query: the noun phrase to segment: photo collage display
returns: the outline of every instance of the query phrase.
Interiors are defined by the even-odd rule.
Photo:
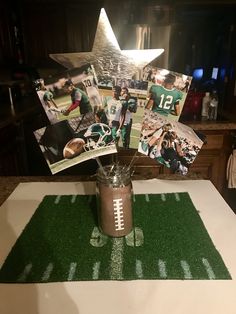
[[[186,174],[190,165],[201,148],[202,142],[193,131],[186,131],[188,127],[177,122],[182,111],[185,99],[191,84],[192,77],[171,71],[150,66],[146,66],[139,74],[131,78],[109,76],[109,74],[97,75],[93,65],[87,64],[78,68],[73,68],[47,80],[41,79],[34,82],[37,94],[49,121],[48,125],[34,132],[41,150],[53,174],[84,161],[104,155],[116,153],[119,148],[133,148],[177,172]],[[181,143],[182,154],[186,156],[180,162],[178,154],[173,153],[180,149],[176,142]],[[164,149],[166,141],[173,151]],[[175,163],[171,161],[174,157],[178,159]],[[162,149],[159,149],[160,141]],[[174,131],[177,135],[173,136]]]

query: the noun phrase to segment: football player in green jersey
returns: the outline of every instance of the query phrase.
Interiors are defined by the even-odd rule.
[[[64,87],[69,94],[70,92],[71,98],[71,105],[64,111],[63,112],[64,115],[68,116],[70,113],[72,111],[78,107],[79,107],[80,111],[80,114],[83,115],[89,112],[92,112],[92,107],[89,101],[89,99],[86,93],[81,89],[75,86],[71,80],[69,79],[65,82]]]
[[[57,114],[58,110],[60,112],[56,103],[54,99],[54,96],[52,92],[46,88],[45,84],[43,79],[39,79],[34,82],[37,93],[42,105],[49,120],[52,124],[58,122]]]
[[[120,99],[122,104],[122,108],[121,112],[120,123],[118,131],[118,134],[121,133],[121,137],[124,149],[125,148],[129,148],[130,142],[130,138],[132,123],[132,113],[135,113],[137,110],[137,98],[135,97],[131,97],[127,87],[123,87],[121,90],[121,95]]]
[[[120,118],[122,106],[121,99],[120,101],[121,87],[119,86],[114,86],[113,89],[113,96],[108,96],[104,97],[103,102],[104,110],[107,117],[109,127],[110,127],[112,131],[112,136],[115,142],[119,141],[118,140],[117,133],[118,128],[119,130],[120,122]]]
[[[175,88],[174,87],[174,81],[175,83],[176,76],[170,73],[166,75],[164,80],[163,85],[152,85],[149,92],[150,93],[149,98],[149,100],[146,106],[146,108],[163,115],[167,116],[170,114],[177,116],[181,115],[180,114],[180,107],[179,103],[183,96],[182,92],[181,92]]]

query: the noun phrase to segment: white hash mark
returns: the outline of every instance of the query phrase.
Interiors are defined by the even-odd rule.
[[[214,272],[210,264],[206,258],[202,258],[202,262],[205,268],[209,279],[215,279],[216,277]]]
[[[166,201],[166,197],[164,193],[162,193],[161,196],[162,201]]]
[[[61,196],[62,195],[58,195],[55,200],[54,203],[57,204],[60,202]]]
[[[189,263],[188,265],[187,261],[183,260],[181,260],[181,266],[183,270],[184,274],[184,278],[187,279],[192,279],[192,275],[191,273]]]
[[[145,194],[145,198],[146,202],[149,202],[150,201],[149,196],[148,194]]]
[[[160,259],[159,258],[158,263],[159,273],[161,278],[167,278],[166,262]]]
[[[43,275],[41,279],[43,281],[47,281],[50,277],[51,274],[53,270],[53,263],[49,263],[44,273],[43,274]]]
[[[143,274],[142,263],[140,260],[136,260],[136,273],[139,279],[143,278]]]
[[[73,279],[76,271],[77,263],[73,262],[70,264],[69,274],[68,275],[68,279],[67,277],[68,281],[74,280]]]
[[[71,203],[75,203],[77,195],[72,195],[71,199]]]
[[[23,282],[24,282],[31,271],[32,267],[32,263],[30,263],[26,265],[23,271],[20,275],[18,279],[18,281]]]
[[[101,262],[99,261],[100,262],[95,262],[95,264],[93,266],[93,274],[92,276],[93,280],[97,280],[99,277],[100,266]]]
[[[180,201],[180,197],[179,193],[175,193],[175,198],[177,202]]]

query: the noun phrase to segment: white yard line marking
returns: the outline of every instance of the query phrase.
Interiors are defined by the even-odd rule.
[[[136,201],[135,194],[133,194],[133,202],[135,202]]]
[[[101,262],[99,261],[100,262],[95,262],[95,264],[93,266],[93,274],[92,276],[93,280],[97,280],[99,277],[100,266]]]
[[[53,270],[53,263],[49,263],[46,269],[43,274],[42,278],[40,279],[43,281],[47,281],[50,277],[51,274]]]
[[[73,279],[76,271],[77,263],[73,262],[70,264],[69,274],[68,275],[68,279],[67,277],[68,281],[74,280]]]
[[[162,201],[166,201],[166,197],[164,193],[162,193],[161,196]]]
[[[146,202],[149,202],[150,201],[149,196],[148,194],[145,194],[145,198]]]
[[[58,195],[55,200],[54,203],[54,204],[58,204],[60,202],[61,196],[62,195]]]
[[[212,268],[210,264],[206,258],[202,258],[202,262],[205,268],[209,279],[215,279],[216,277]]]
[[[192,279],[192,275],[191,273],[189,264],[184,260],[181,260],[181,266],[183,270],[184,274],[184,278],[187,279]]]
[[[175,197],[176,201],[180,201],[180,197],[179,193],[175,193]]]
[[[26,265],[23,271],[20,275],[18,279],[19,282],[23,282],[26,281],[27,276],[28,276],[31,271],[32,267],[32,264],[30,263]]]
[[[139,279],[143,278],[143,274],[142,263],[140,260],[136,260],[136,273]]]
[[[122,237],[120,238],[113,238],[113,243],[111,255],[110,272],[110,279],[123,279],[123,252],[124,246],[123,239]]]
[[[158,261],[158,265],[159,273],[161,278],[167,278],[166,262],[160,259]]]
[[[72,195],[71,199],[71,203],[75,203],[77,195]]]

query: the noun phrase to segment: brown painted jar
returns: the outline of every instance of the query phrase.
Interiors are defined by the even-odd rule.
[[[113,237],[121,237],[126,235],[130,233],[132,229],[133,225],[132,212],[132,184],[131,179],[130,170],[127,166],[119,165],[110,165],[98,169],[97,173],[96,192],[97,197],[98,217],[99,226],[102,232],[107,235]]]

